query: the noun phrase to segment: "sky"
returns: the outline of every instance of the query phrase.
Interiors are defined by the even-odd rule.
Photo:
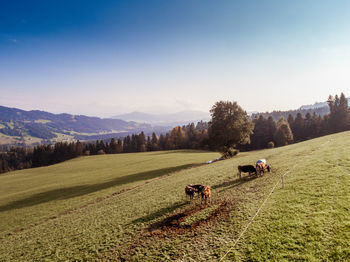
[[[123,1],[61,0],[40,1],[0,0],[0,105],[28,110],[37,109],[57,113],[83,114],[93,116],[108,117],[133,111],[153,113],[170,113],[189,110],[209,111],[215,102],[221,100],[237,101],[240,106],[247,111],[264,111],[297,109],[301,106],[327,100],[328,96],[342,93],[350,97],[350,1],[296,0],[290,1],[274,0],[214,1],[210,0],[148,1],[127,0]]]

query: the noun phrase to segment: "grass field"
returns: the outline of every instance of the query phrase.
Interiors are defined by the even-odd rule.
[[[190,151],[162,152],[84,157],[48,167],[13,172],[0,176],[0,261],[68,261],[110,260],[115,261],[205,261],[296,261],[344,261],[350,257],[350,131],[280,148],[242,153],[232,159],[203,165],[205,161],[218,157],[216,153]],[[184,188],[187,183],[200,183],[212,186],[212,199],[208,206],[201,208],[199,199],[189,202],[185,199]],[[254,164],[258,158],[266,158],[273,171],[258,178],[246,176],[238,181],[236,168],[240,164]],[[285,182],[284,189],[280,184],[282,174]]]
[[[43,123],[41,124],[51,123],[52,121],[51,120],[39,119],[38,120],[34,120],[35,123]]]
[[[0,133],[0,145],[3,144],[12,144],[16,142],[20,141],[20,137],[10,136]]]

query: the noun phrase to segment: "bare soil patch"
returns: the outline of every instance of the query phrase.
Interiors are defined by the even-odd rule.
[[[224,201],[219,203],[217,208],[210,213],[205,219],[198,220],[193,223],[189,225],[182,225],[182,222],[187,218],[203,210],[203,208],[207,208],[214,203],[203,207],[199,204],[192,206],[188,209],[182,212],[169,216],[162,220],[152,224],[147,228],[144,231],[145,236],[153,236],[172,235],[185,234],[196,230],[200,227],[211,222],[218,220],[226,219],[231,209],[232,204]]]

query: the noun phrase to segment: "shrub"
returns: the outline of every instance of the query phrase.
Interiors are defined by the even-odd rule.
[[[229,147],[224,147],[221,153],[222,154],[222,158],[224,159],[228,159],[233,157],[238,154],[239,151],[238,150],[231,147],[227,148]]]
[[[274,148],[275,146],[274,142],[273,141],[269,141],[271,142],[268,142],[267,147],[270,148]]]

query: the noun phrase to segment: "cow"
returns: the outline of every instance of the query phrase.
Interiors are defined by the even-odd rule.
[[[204,188],[205,186],[198,184],[189,184],[186,186],[192,187],[195,191],[197,194],[199,199],[199,195]]]
[[[239,176],[241,180],[242,176],[242,172],[245,173],[249,173],[250,176],[253,173],[257,174],[256,168],[252,165],[242,165],[244,166],[239,165],[238,168]]]
[[[190,201],[191,200],[192,200],[194,196],[194,194],[196,191],[194,188],[188,185],[185,187],[186,200],[188,197]]]
[[[207,200],[211,197],[211,190],[210,186],[205,186],[201,192],[201,204],[202,204],[204,200],[205,205],[207,204]]]

